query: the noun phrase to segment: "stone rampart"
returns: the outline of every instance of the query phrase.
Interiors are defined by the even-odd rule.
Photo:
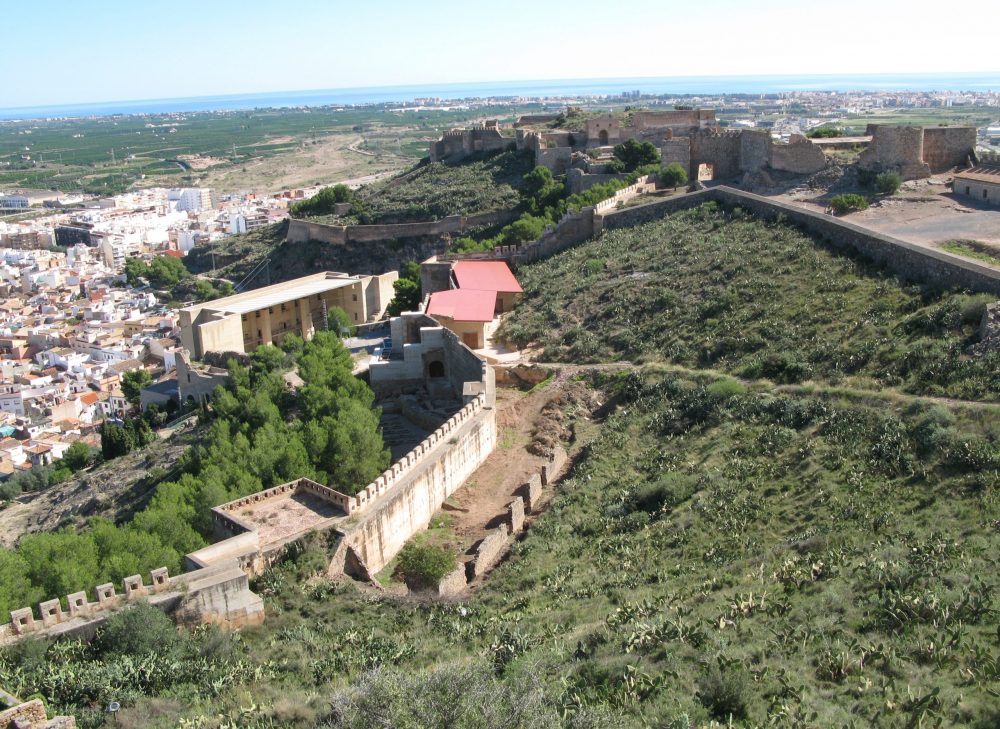
[[[923,160],[929,167],[931,174],[939,174],[957,167],[964,167],[969,166],[976,146],[976,129],[972,127],[928,127],[923,129]]]
[[[466,568],[462,565],[441,579],[438,585],[437,592],[439,597],[453,597],[463,593],[467,586]]]
[[[356,517],[343,524],[345,540],[371,572],[377,572],[389,562],[412,535],[427,527],[433,514],[448,497],[461,486],[496,447],[496,419],[493,404],[488,405],[485,392],[441,426],[411,452],[399,460],[357,496]],[[342,570],[342,566],[331,564],[331,571]]]
[[[859,155],[858,163],[860,168],[874,172],[889,171],[897,171],[904,180],[928,177],[931,173],[930,167],[924,160],[924,128],[917,126],[873,125],[868,126],[865,134],[872,135],[872,143]]]
[[[740,206],[765,219],[781,219],[796,225],[825,240],[834,248],[852,251],[878,263],[905,279],[929,283],[937,286],[1000,294],[1000,270],[938,250],[916,245],[896,238],[875,232],[836,217],[727,187],[720,186],[701,191],[609,213],[604,216],[604,230],[630,227],[661,218],[671,213],[712,201],[728,207]]]
[[[74,716],[57,716],[49,721],[44,703],[39,699],[34,699],[0,711],[0,729],[73,729],[77,726]]]
[[[263,618],[263,604],[260,598],[250,591],[246,574],[231,560],[206,569],[171,577],[165,566],[151,571],[148,585],[139,574],[125,578],[122,585],[123,593],[118,593],[111,582],[94,588],[94,602],[89,601],[85,592],[72,593],[64,598],[67,609],[63,610],[63,601],[58,598],[39,603],[37,617],[31,606],[10,612],[11,623],[0,625],[0,645],[31,635],[44,635],[51,638],[66,637],[89,639],[117,610],[127,607],[141,599],[184,620],[195,622],[213,622],[233,627],[261,622]]]
[[[770,151],[770,167],[775,170],[788,172],[796,174],[813,174],[825,168],[826,164],[826,157],[820,147],[801,135],[792,135],[787,144],[772,144]]]
[[[516,219],[518,215],[511,211],[498,211],[465,216],[451,216],[434,221],[392,224],[360,225],[336,225],[312,222],[301,219],[290,219],[286,236],[287,242],[302,243],[312,240],[333,244],[344,244],[358,242],[373,242],[425,236],[437,236],[447,234],[463,234],[474,228],[506,224]]]
[[[532,512],[537,511],[542,492],[542,483],[540,474],[532,474],[528,481],[520,487],[519,492],[524,500],[525,507],[528,512]]]
[[[519,496],[507,506],[507,519],[511,534],[515,535],[520,533],[524,528],[525,518],[524,499]]]
[[[507,524],[503,523],[496,530],[485,537],[477,547],[474,559],[466,563],[466,576],[470,582],[486,573],[496,565],[508,550],[510,536]]]

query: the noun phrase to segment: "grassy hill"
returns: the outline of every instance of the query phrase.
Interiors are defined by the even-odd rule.
[[[1000,354],[971,358],[966,351],[977,339],[983,308],[996,297],[939,291],[902,283],[862,261],[832,252],[792,226],[763,223],[738,210],[728,215],[710,204],[645,225],[614,231],[549,260],[518,271],[526,294],[504,329],[517,344],[544,344],[546,358],[553,361],[594,362],[618,359],[668,361],[691,367],[712,367],[753,379],[763,377],[783,384],[811,380],[850,383],[869,388],[894,387],[911,393],[969,398],[1000,399]]]
[[[154,632],[143,651],[30,643],[0,653],[0,684],[24,696],[39,690],[52,704],[82,716],[81,726],[101,726],[108,700],[123,700],[123,726],[190,726],[609,727],[839,727],[998,726],[1000,685],[996,555],[1000,546],[1000,406],[983,400],[996,396],[996,360],[967,358],[983,297],[920,290],[823,248],[799,231],[706,207],[594,241],[519,271],[527,293],[508,325],[518,339],[546,343],[549,357],[597,362],[628,357],[647,364],[577,376],[604,404],[592,413],[579,398],[560,401],[573,466],[551,503],[486,582],[461,604],[399,597],[324,579],[325,555],[334,546],[317,536],[255,583],[267,604],[268,622],[229,637],[204,628],[178,638],[170,624]]]
[[[531,153],[508,151],[497,154],[467,159],[457,163],[439,162],[421,164],[409,171],[389,180],[360,188],[352,215],[338,218],[331,216],[317,216],[312,220],[348,224],[402,223],[436,220],[447,216],[490,212],[515,208],[520,202],[518,191],[523,184],[522,177],[534,167]]]

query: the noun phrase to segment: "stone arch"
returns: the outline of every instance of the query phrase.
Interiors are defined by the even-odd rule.
[[[609,133],[607,129],[602,129],[599,133],[599,144],[602,146],[607,146],[609,143]]]
[[[445,377],[445,366],[443,361],[439,360],[432,360],[428,366],[428,376],[433,379]]]

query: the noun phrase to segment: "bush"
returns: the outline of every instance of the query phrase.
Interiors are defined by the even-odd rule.
[[[823,126],[809,132],[807,136],[811,138],[824,138],[839,137],[844,135],[843,130],[839,128],[830,126]]]
[[[614,156],[624,164],[623,172],[631,172],[643,166],[655,164],[660,161],[660,152],[651,142],[640,142],[630,139],[614,147]]]
[[[663,185],[675,188],[688,183],[688,177],[687,173],[679,163],[673,162],[662,169],[659,174],[660,181]]]
[[[741,669],[733,668],[721,669],[717,666],[713,666],[698,682],[698,698],[714,718],[721,721],[726,721],[730,719],[743,719],[747,716],[749,697],[749,685],[745,674]]]
[[[93,644],[94,650],[101,656],[124,655],[143,655],[151,653],[162,655],[170,653],[180,643],[180,637],[172,620],[160,610],[145,602],[140,602],[132,607],[121,611],[110,618],[104,628],[99,631]]]
[[[867,209],[869,206],[867,199],[862,195],[850,193],[846,193],[833,196],[829,201],[830,207],[836,214],[840,215],[855,211],[861,211]]]
[[[454,555],[445,549],[438,547],[409,543],[404,546],[399,555],[396,572],[406,583],[410,589],[435,589],[442,578],[455,569],[457,562]]]
[[[875,180],[875,187],[880,194],[887,195],[892,195],[899,191],[902,181],[899,173],[889,171],[880,173]]]

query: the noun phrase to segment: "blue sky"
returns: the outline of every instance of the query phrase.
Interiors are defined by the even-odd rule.
[[[453,82],[606,77],[719,75],[968,72],[1000,71],[994,43],[968,43],[971,17],[940,16],[941,3],[924,0],[838,0],[832,3],[783,0],[575,0],[571,2],[495,2],[444,0],[298,0],[291,2],[252,0],[172,0],[168,2],[101,0],[38,0],[4,4],[3,64],[16,80],[0,89],[0,108],[36,105],[293,90]]]

